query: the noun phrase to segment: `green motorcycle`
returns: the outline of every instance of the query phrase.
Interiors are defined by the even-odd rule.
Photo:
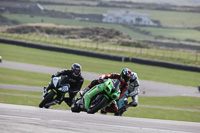
[[[93,114],[97,112],[102,108],[107,106],[115,100],[117,100],[119,97],[121,92],[119,88],[120,82],[119,80],[112,79],[108,79],[102,83],[97,85],[92,88],[82,96],[80,96],[77,98],[75,98],[73,103],[71,107],[72,112],[76,112],[79,113],[80,111],[84,111],[90,114]]]

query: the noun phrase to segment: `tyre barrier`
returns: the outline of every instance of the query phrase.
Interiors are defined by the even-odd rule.
[[[175,69],[182,70],[192,71],[196,72],[200,72],[200,67],[194,66],[185,65],[173,63],[161,61],[146,59],[141,58],[133,57],[130,59],[129,57],[113,55],[109,54],[92,52],[83,50],[79,50],[75,49],[65,48],[53,46],[42,44],[33,43],[21,41],[8,39],[4,39],[0,38],[0,43],[4,43],[8,44],[21,46],[33,48],[39,49],[52,51],[73,54],[85,56],[98,58],[110,60],[125,62],[130,62],[147,65],[157,66],[162,67]]]
[[[140,64],[149,65],[162,67],[175,69],[182,70],[192,71],[196,72],[200,72],[200,67],[195,66],[185,65],[173,63],[161,61],[153,60],[146,59],[134,57],[132,57],[131,60],[131,62]]]
[[[99,53],[93,52],[82,50],[73,49],[60,47],[53,46],[42,44],[33,43],[21,41],[15,40],[5,39],[1,39],[0,37],[0,42],[3,43],[14,45],[22,46],[27,47],[39,49],[52,51],[59,52],[68,53],[73,54],[86,56],[91,57],[100,58],[110,60],[125,62],[129,62],[130,60],[130,58],[129,57],[113,55],[109,54]]]

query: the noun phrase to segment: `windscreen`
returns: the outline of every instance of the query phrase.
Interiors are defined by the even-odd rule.
[[[113,90],[115,91],[119,89],[120,83],[120,81],[116,79],[112,79],[113,84],[114,86]]]

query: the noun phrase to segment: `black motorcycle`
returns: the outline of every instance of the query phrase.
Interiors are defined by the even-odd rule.
[[[69,93],[70,84],[69,83],[69,78],[66,76],[59,76],[61,77],[56,77],[52,78],[51,82],[50,83],[47,92],[45,88],[44,89],[43,99],[39,105],[40,108],[44,108],[42,107],[48,108],[53,105],[60,104],[63,100],[66,93]]]

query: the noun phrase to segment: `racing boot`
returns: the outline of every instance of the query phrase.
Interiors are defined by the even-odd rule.
[[[118,107],[116,101],[113,101],[110,105],[105,108],[106,111],[112,113],[114,113],[118,111]]]
[[[60,102],[57,100],[55,100],[51,102],[44,105],[46,106],[43,107],[48,108],[53,105],[55,105]]]
[[[134,100],[127,105],[130,107],[136,107],[138,104],[138,95],[134,96],[132,96],[132,100]]]
[[[70,98],[66,97],[64,97],[64,100],[66,104],[70,107],[71,107],[72,101],[71,102]]]

